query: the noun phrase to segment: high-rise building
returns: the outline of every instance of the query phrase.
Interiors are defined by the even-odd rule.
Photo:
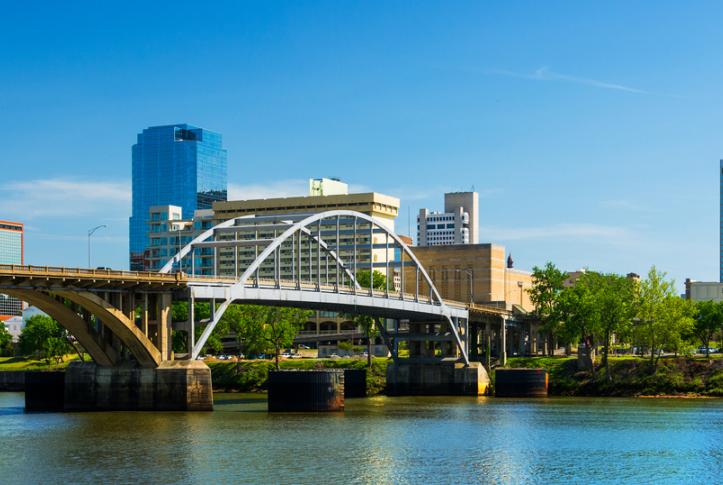
[[[210,209],[214,201],[225,201],[227,197],[227,152],[222,146],[222,135],[186,124],[149,127],[137,136],[137,142],[132,148],[132,215],[130,219],[130,265],[132,270],[144,270],[144,252],[149,245],[149,211],[152,206],[174,205],[182,209],[182,218],[190,219],[198,209]]]
[[[478,215],[478,194],[474,192],[456,192],[445,194],[445,207],[444,212],[432,212],[425,208],[420,210],[417,220],[417,246],[433,246],[459,244],[477,244],[479,240]]]
[[[22,223],[6,221],[0,220],[0,264],[15,264],[20,265],[24,264],[24,227]],[[22,315],[23,303],[19,300],[15,298],[0,294],[0,320],[4,320],[11,317]]]

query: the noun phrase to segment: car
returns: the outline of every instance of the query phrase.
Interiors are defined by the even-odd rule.
[[[291,358],[292,354],[288,352],[284,352],[280,354],[280,357],[285,358]]]
[[[299,359],[303,358],[303,356],[297,353],[293,353],[295,354],[291,354],[291,359]]]
[[[334,359],[340,359],[341,357],[341,356],[335,353],[334,353],[330,355],[329,358]]]
[[[308,349],[306,350],[310,349],[310,347],[306,345],[302,344],[301,344],[297,347],[300,349]]]

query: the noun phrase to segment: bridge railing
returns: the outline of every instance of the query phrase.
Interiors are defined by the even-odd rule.
[[[122,279],[120,278],[131,279],[161,281],[180,281],[185,280],[186,276],[182,273],[167,274],[147,271],[132,271],[105,269],[75,268],[52,266],[0,264],[0,274],[18,275],[62,277],[105,278]]]

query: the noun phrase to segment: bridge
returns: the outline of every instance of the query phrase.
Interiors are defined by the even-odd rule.
[[[411,249],[384,224],[364,214],[345,209],[319,213],[247,216],[226,220],[206,230],[171,257],[160,272],[140,272],[52,267],[0,265],[0,291],[31,303],[50,315],[71,333],[100,367],[117,367],[129,361],[139,368],[156,369],[182,359],[171,351],[172,301],[187,300],[190,316],[187,322],[175,322],[187,329],[189,352],[182,358],[194,362],[226,310],[234,303],[298,307],[408,321],[408,333],[391,335],[385,325],[380,329],[397,365],[420,366],[451,364],[469,368],[468,341],[469,310],[466,304],[444,300]],[[199,322],[194,314],[194,303],[208,300],[212,312],[209,321]],[[402,359],[396,351],[400,338],[408,341],[409,355]],[[204,325],[200,338],[195,339],[197,325]],[[380,272],[385,280],[374,282]]]

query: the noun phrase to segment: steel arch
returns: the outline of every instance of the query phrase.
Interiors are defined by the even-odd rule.
[[[249,280],[267,259],[286,242],[298,233],[309,235],[331,256],[350,278],[358,290],[355,274],[350,273],[349,267],[320,237],[316,238],[310,228],[312,224],[327,219],[349,217],[369,222],[371,230],[380,229],[396,243],[412,262],[412,267],[417,270],[430,289],[430,304],[439,307],[440,313],[447,321],[460,351],[466,364],[469,364],[467,353],[452,318],[451,313],[425,269],[408,246],[393,232],[370,216],[355,211],[345,210],[332,210],[309,215],[296,222],[290,222],[288,228],[263,249],[256,259],[247,267],[235,283],[227,288],[227,297],[214,312],[213,317],[206,327],[190,353],[192,359],[197,358],[208,338],[230,304],[239,299]],[[232,227],[238,220],[245,219],[253,222],[254,215],[227,220],[206,231],[188,244],[162,268],[160,272],[170,272],[175,264],[192,251],[193,245],[206,240],[213,236],[217,228]],[[374,265],[372,256],[370,268],[373,274]],[[370,247],[373,252],[374,243],[371,239]],[[279,215],[278,220],[283,221],[283,215]]]

